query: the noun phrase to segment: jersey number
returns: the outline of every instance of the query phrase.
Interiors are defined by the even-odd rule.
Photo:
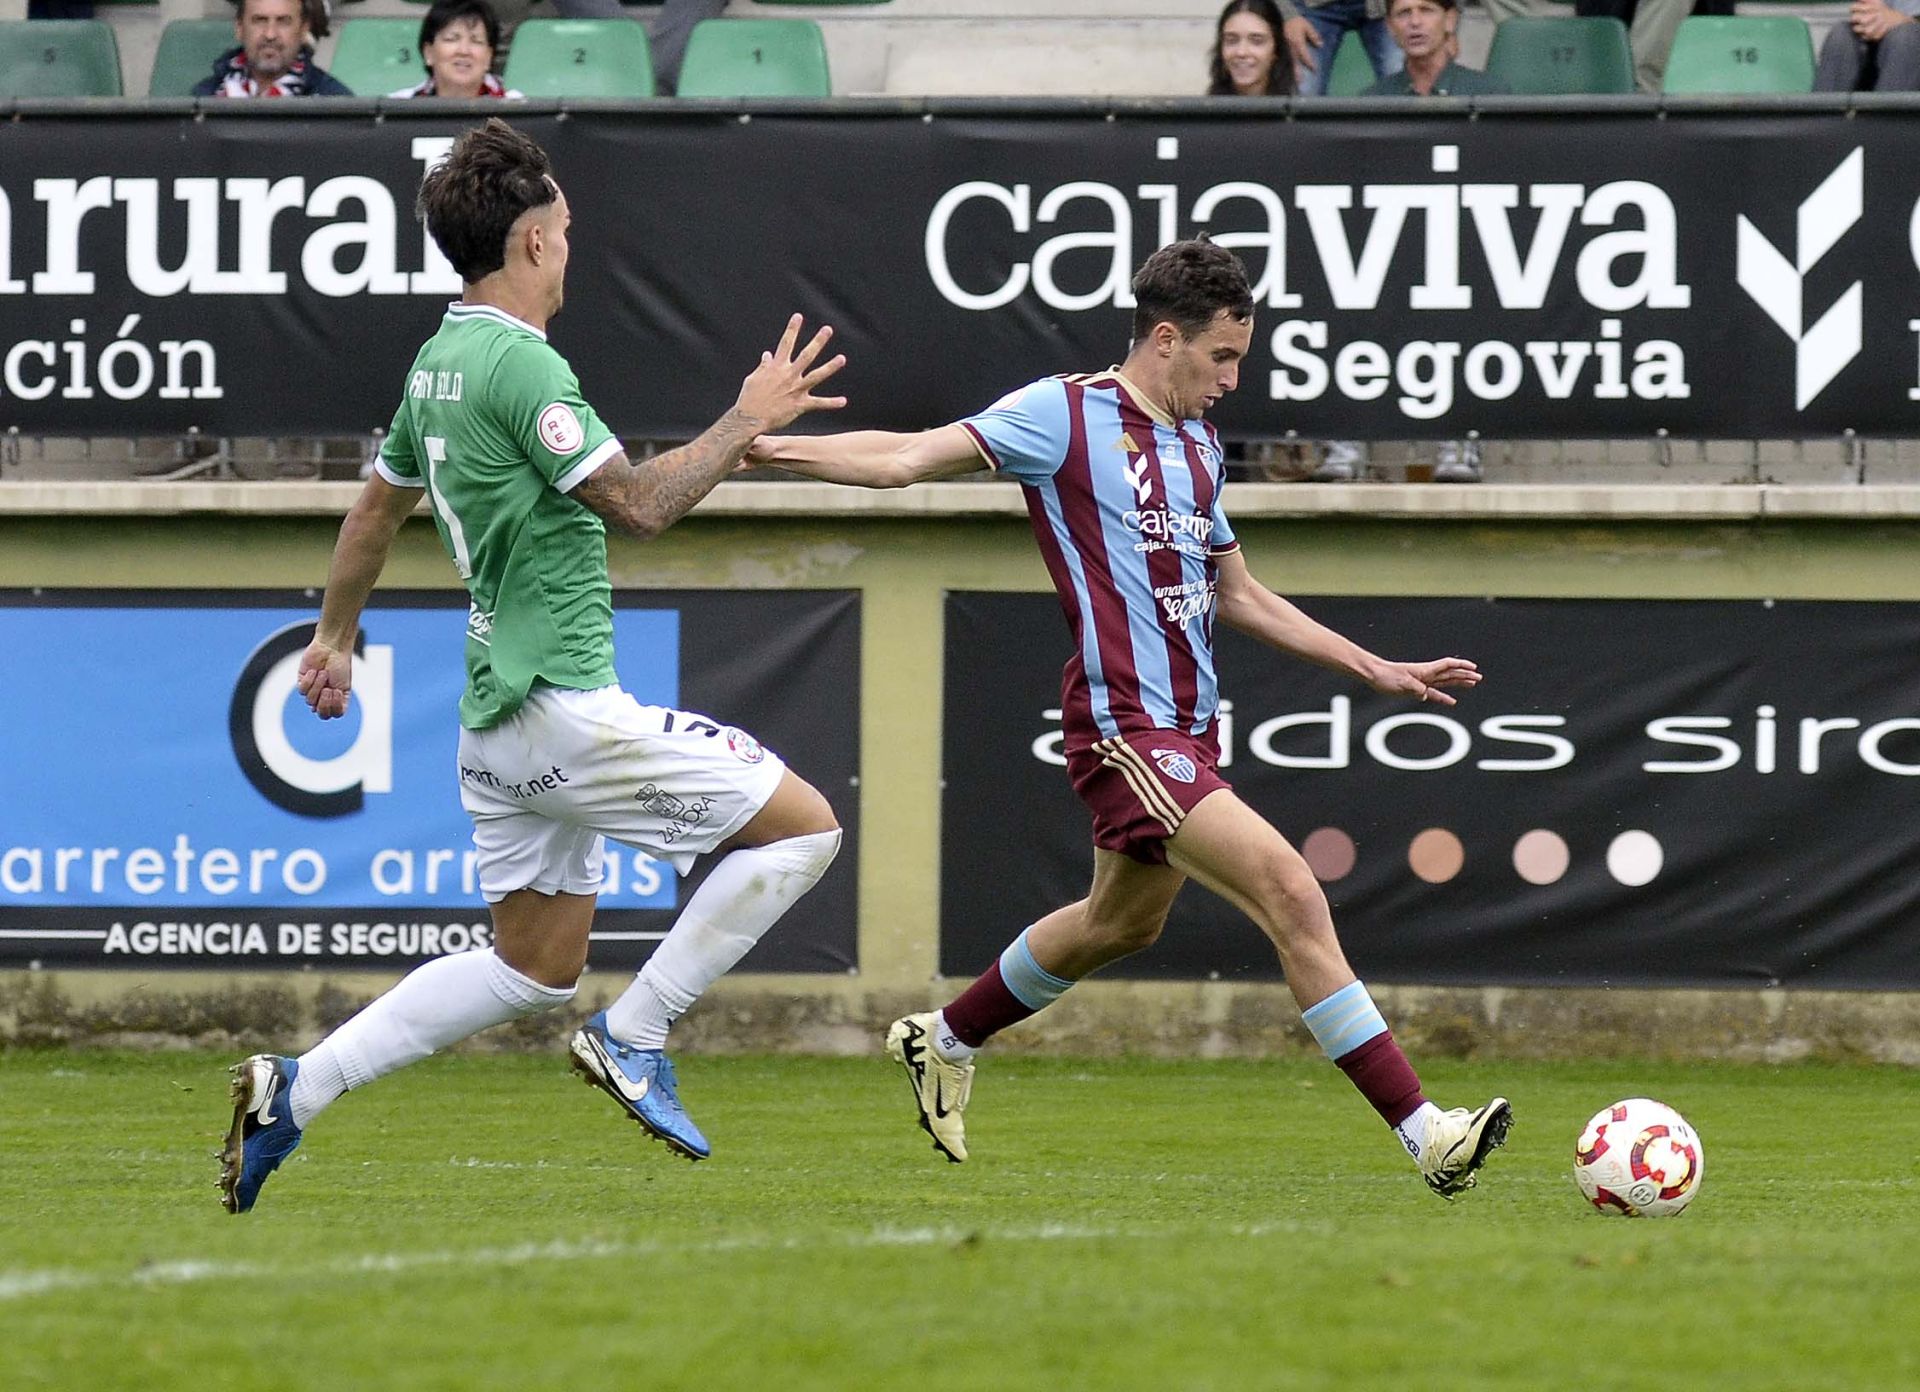
[[[445,437],[422,436],[428,459],[427,487],[431,504],[444,526],[452,549],[457,572],[463,580],[472,577],[472,565],[463,527],[447,501],[439,486],[437,474],[447,464],[447,450]]]

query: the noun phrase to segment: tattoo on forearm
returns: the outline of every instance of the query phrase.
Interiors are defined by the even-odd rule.
[[[734,408],[694,441],[637,464],[628,463],[622,470],[600,469],[574,492],[579,501],[625,530],[641,536],[655,536],[686,514],[736,467],[762,425]]]

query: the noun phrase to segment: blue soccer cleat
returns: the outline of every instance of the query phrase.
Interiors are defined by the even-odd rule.
[[[233,1121],[221,1153],[222,1170],[218,1184],[226,1211],[235,1214],[250,1212],[265,1181],[301,1143],[302,1132],[293,1121],[288,1099],[299,1065],[290,1058],[260,1054],[231,1067],[230,1096],[234,1103]]]
[[[608,1034],[605,1010],[594,1015],[573,1036],[570,1044],[571,1066],[588,1083],[608,1093],[632,1116],[649,1136],[665,1143],[671,1150],[691,1160],[703,1160],[711,1154],[710,1144],[682,1107],[678,1098],[673,1064],[661,1049],[638,1049]]]

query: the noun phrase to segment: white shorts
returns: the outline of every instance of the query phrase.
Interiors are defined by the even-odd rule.
[[[617,685],[584,691],[537,686],[514,715],[487,730],[461,730],[458,761],[462,804],[473,820],[480,886],[488,903],[527,887],[543,893],[593,894],[602,888],[603,837],[608,836],[687,872],[698,855],[711,851],[739,830],[770,799],[786,770],[782,760],[744,731],[683,710],[642,705]]]

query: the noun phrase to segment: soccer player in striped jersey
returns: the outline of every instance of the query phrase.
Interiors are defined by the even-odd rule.
[[[1434,1191],[1448,1197],[1464,1190],[1511,1124],[1506,1100],[1444,1112],[1423,1095],[1418,1078],[1344,956],[1322,891],[1302,856],[1219,776],[1212,624],[1218,618],[1283,652],[1350,674],[1377,691],[1443,705],[1481,678],[1474,663],[1454,656],[1416,663],[1383,659],[1316,622],[1251,576],[1223,507],[1223,452],[1203,414],[1234,388],[1252,337],[1253,301],[1242,265],[1229,251],[1203,240],[1174,243],[1153,254],[1134,277],[1133,345],[1119,369],[1033,381],[971,418],[918,434],[865,431],[818,437],[765,437],[748,458],[826,481],[887,489],[990,467],[1021,482],[1035,533],[1075,642],[1063,676],[1064,750],[1074,788],[1093,813],[1095,871],[1088,895],[1026,927],[987,971],[941,1010],[896,1020],[885,1047],[909,1073],[923,1126],[950,1161],[967,1158],[962,1116],[972,1090],[974,1053],[995,1033],[1045,1008],[1086,975],[1157,940],[1181,885],[1194,878],[1249,913],[1277,947],[1289,986],[1314,1037],[1395,1132]]]
[[[799,345],[800,316],[743,382],[733,409],[689,444],[635,464],[582,396],[575,376],[544,333],[563,302],[570,212],[541,147],[497,118],[464,133],[423,182],[418,204],[429,231],[463,279],[463,293],[415,359],[391,432],[335,546],[315,637],[299,661],[298,690],[323,720],[346,714],[359,618],[401,525],[425,493],[443,546],[470,594],[457,770],[494,930],[490,947],[429,960],[298,1059],[260,1053],[234,1067],[234,1110],[218,1183],[228,1211],[244,1214],[317,1116],[342,1095],[485,1028],[566,1004],[584,968],[608,835],[687,871],[700,853],[717,860],[634,982],[571,1037],[571,1065],[652,1136],[688,1159],[705,1159],[711,1147],[682,1105],[665,1043],[670,1025],[823,875],[842,838],[828,801],[745,731],[686,712],[640,704],[618,685],[605,527],[648,539],[674,523],[738,465],[755,436],[843,400],[813,395],[844,359],[816,363],[830,332]]]

